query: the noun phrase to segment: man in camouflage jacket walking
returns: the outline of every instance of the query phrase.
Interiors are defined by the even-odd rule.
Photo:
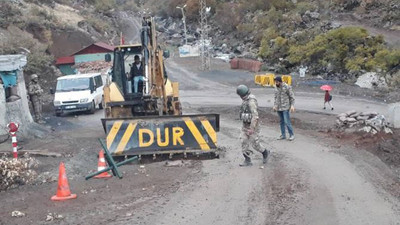
[[[293,113],[295,110],[294,105],[295,101],[294,94],[291,87],[287,84],[283,82],[281,77],[276,77],[275,80],[276,86],[273,110],[278,112],[280,119],[281,136],[277,140],[282,140],[286,139],[286,126],[289,134],[289,140],[292,141],[295,139],[294,134],[290,118],[289,110]]]
[[[240,118],[242,121],[241,139],[242,145],[242,151],[245,161],[239,166],[250,166],[252,165],[250,156],[254,153],[250,148],[250,143],[254,149],[259,152],[263,155],[263,161],[264,165],[267,161],[267,158],[270,152],[260,144],[259,137],[259,126],[258,105],[255,96],[251,94],[249,88],[244,85],[239,85],[237,88],[237,93],[241,98],[243,100],[240,111]]]

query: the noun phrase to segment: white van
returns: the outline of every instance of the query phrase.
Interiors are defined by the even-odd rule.
[[[97,108],[102,109],[104,103],[103,96],[103,92],[104,82],[101,73],[89,73],[91,74],[86,74],[70,75],[64,76],[57,79],[57,84],[55,93],[54,104],[56,116],[60,116],[64,113],[72,112],[85,111],[89,112],[93,114]]]

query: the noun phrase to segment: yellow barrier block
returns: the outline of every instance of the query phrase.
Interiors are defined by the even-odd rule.
[[[274,80],[275,76],[275,75],[270,73],[265,75],[266,77],[266,86],[268,86],[273,87],[275,84]]]
[[[283,75],[282,77],[282,81],[288,84],[288,85],[292,85],[292,77],[289,75]]]
[[[274,87],[275,85],[275,80],[274,82],[275,76],[275,74],[269,73],[268,73],[264,75],[255,75],[255,84],[260,85],[266,87]],[[282,75],[282,80],[290,85],[292,84],[291,76],[285,75],[283,77]]]
[[[261,77],[261,85],[264,86],[268,86],[269,82],[268,84],[268,77],[264,75],[262,76]]]
[[[255,75],[255,84],[260,85],[261,85],[261,75]]]

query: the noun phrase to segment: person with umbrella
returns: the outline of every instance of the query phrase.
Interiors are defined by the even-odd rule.
[[[326,103],[328,103],[331,108],[331,110],[334,110],[333,104],[331,103],[332,97],[330,94],[330,92],[332,89],[332,87],[328,85],[323,85],[322,87],[321,85],[321,90],[324,90],[325,91],[324,104],[324,108],[322,109],[326,109]]]

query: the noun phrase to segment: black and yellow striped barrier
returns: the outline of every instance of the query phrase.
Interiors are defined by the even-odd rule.
[[[108,150],[114,155],[138,155],[189,152],[198,151],[207,152],[212,151],[217,149],[217,133],[219,130],[219,114],[205,114],[203,115],[149,117],[142,117],[126,119],[103,119],[103,125],[107,135],[106,142]]]

